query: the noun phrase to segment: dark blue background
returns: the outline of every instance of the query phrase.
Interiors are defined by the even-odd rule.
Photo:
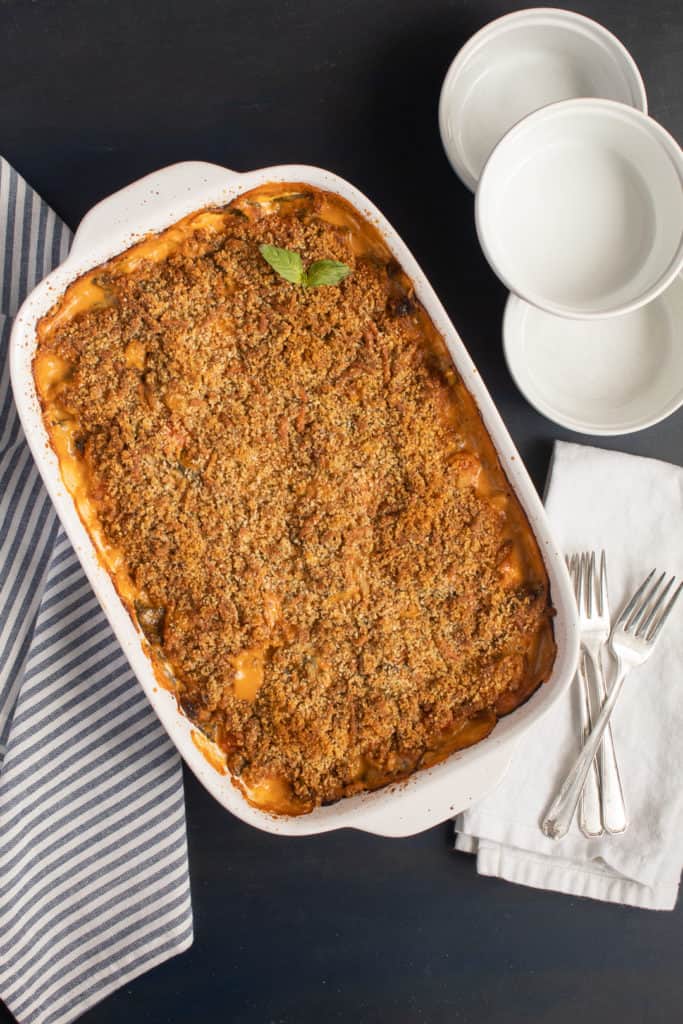
[[[449,62],[467,37],[492,18],[525,5],[474,0],[116,0],[0,0],[0,150],[73,228],[95,201],[152,169],[183,159],[207,159],[241,170],[289,161],[322,165],[350,179],[381,207],[419,259],[468,345],[538,485],[542,485],[554,437],[580,439],[536,414],[515,390],[502,359],[499,328],[506,292],[488,269],[475,238],[472,197],[451,172],[440,146],[436,117],[439,88]],[[385,840],[348,831],[309,839],[279,839],[259,833],[229,816],[187,775],[186,791],[196,936],[193,948],[113,996],[81,1018],[85,1024],[154,1024],[216,1020],[233,1024],[319,1024],[325,1020],[370,1024],[449,1024],[453,1022],[574,1024],[678,1022],[683,1014],[683,907],[668,915],[592,903],[476,877],[472,859],[450,852],[451,831],[447,824],[408,840]],[[606,24],[630,48],[644,75],[652,114],[680,140],[683,136],[683,3],[679,0],[596,0],[574,6]],[[683,463],[683,411],[638,435],[595,443]]]

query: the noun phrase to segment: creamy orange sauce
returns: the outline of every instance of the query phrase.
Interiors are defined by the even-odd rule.
[[[100,305],[107,305],[108,297],[104,288],[95,281],[94,277],[86,276],[79,279],[68,288],[54,313],[43,319],[38,328],[38,333],[41,340],[45,338],[64,323],[72,319],[81,313]]]
[[[40,394],[50,400],[54,399],[56,390],[68,377],[72,368],[70,363],[53,352],[47,351],[41,351],[36,356],[34,364],[34,372],[36,381]]]
[[[79,423],[60,404],[60,393],[74,368],[65,360],[39,347],[34,362],[34,374],[49,434],[59,461],[63,481],[106,569],[135,622],[134,604],[143,596],[134,585],[126,569],[122,552],[107,542],[100,525],[89,469],[74,443]],[[510,548],[500,566],[501,579],[513,589],[527,576],[546,575],[540,555],[533,545],[523,547],[517,540],[530,529],[523,513],[509,499],[510,488],[489,435],[483,428],[477,405],[451,365],[445,373],[459,401],[458,431],[471,439],[473,451],[459,451],[454,455],[453,468],[463,486],[470,486],[506,513]],[[132,273],[145,261],[160,262],[176,251],[199,229],[218,233],[231,215],[227,210],[202,210],[187,216],[158,235],[146,237],[125,252],[73,282],[50,313],[38,324],[38,341],[45,342],[55,330],[74,317],[113,301],[105,286],[99,283],[104,274],[116,276]],[[318,217],[349,231],[349,242],[356,257],[371,254],[387,262],[393,257],[377,229],[341,197],[326,194]],[[287,781],[272,775],[252,785],[240,779],[233,780],[248,801],[263,810],[281,814],[303,814],[312,807],[294,799]],[[317,191],[304,183],[274,183],[248,193],[233,204],[250,217],[259,217],[285,203],[294,204]],[[425,754],[419,767],[429,766],[484,738],[495,725],[496,714],[490,710],[447,732],[438,748]],[[234,693],[239,699],[254,701],[264,680],[265,647],[247,649],[234,656]],[[556,651],[549,622],[528,652],[534,671],[529,673],[529,694],[548,672]],[[225,755],[214,741],[194,728],[191,734],[194,745],[218,772],[227,774]],[[422,306],[417,308],[417,321],[426,340],[444,361],[451,361],[444,341]],[[174,689],[170,669],[144,641],[159,686]],[[143,343],[132,341],[124,352],[125,364],[142,372],[146,366]],[[273,629],[281,614],[276,595],[265,593],[264,602],[265,621]],[[356,581],[347,590],[329,595],[330,605],[350,599],[363,581]],[[359,765],[359,788],[374,788],[365,763]],[[407,294],[413,294],[412,281],[397,267],[396,280]],[[519,694],[510,694],[511,709],[519,703]],[[166,400],[172,404],[173,395],[170,391]],[[502,704],[497,714],[507,713]]]
[[[143,371],[145,367],[145,350],[144,346],[141,342],[134,340],[129,343],[125,350],[125,360],[128,367]]]
[[[496,715],[491,709],[480,713],[467,721],[458,728],[446,732],[442,741],[436,750],[425,753],[422,763],[424,767],[430,767],[440,762],[454,752],[476,744],[486,737],[493,729],[497,720]]]
[[[193,744],[206,760],[216,771],[223,775],[229,774],[227,766],[225,753],[211,740],[203,733],[193,728],[190,733]]]
[[[61,474],[65,487],[72,497],[79,515],[90,535],[101,561],[112,577],[121,599],[132,604],[140,594],[133,584],[125,566],[123,553],[105,539],[99,520],[96,504],[91,495],[92,481],[86,464],[74,446],[74,438],[78,430],[77,420],[70,418],[63,418],[65,413],[53,404],[50,435],[59,462]]]
[[[233,685],[235,696],[241,699],[251,701],[255,700],[258,691],[263,682],[264,670],[264,659],[265,653],[263,648],[251,648],[241,652],[233,658],[235,673]]]
[[[290,786],[283,778],[276,776],[271,776],[260,780],[251,786],[241,779],[233,780],[249,803],[261,810],[275,814],[300,815],[311,810],[311,805],[295,799],[292,795]]]

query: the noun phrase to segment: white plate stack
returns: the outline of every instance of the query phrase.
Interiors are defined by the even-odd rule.
[[[450,162],[462,181],[476,193],[475,213],[478,236],[488,263],[511,292],[503,323],[504,351],[512,375],[522,393],[539,411],[562,426],[587,434],[621,434],[642,429],[668,416],[683,403],[683,347],[680,336],[683,306],[683,155],[676,141],[648,115],[645,90],[635,62],[620,42],[600,24],[565,10],[535,9],[511,14],[487,25],[466,44],[453,61],[442,87],[439,111],[441,137]]]

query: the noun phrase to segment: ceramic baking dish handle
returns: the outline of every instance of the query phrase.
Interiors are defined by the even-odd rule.
[[[349,824],[352,828],[386,837],[407,837],[421,832],[439,822],[445,821],[468,808],[497,786],[506,773],[516,744],[505,743],[495,750],[487,749],[485,757],[476,758],[470,762],[461,762],[458,768],[458,796],[440,783],[431,793],[417,786],[410,794],[410,783],[406,784],[409,792],[404,792],[401,800],[396,803],[389,800],[373,804],[369,800],[366,809],[361,805],[355,812]],[[466,803],[459,795],[466,795]]]
[[[206,194],[206,204],[215,203],[216,188],[225,187],[225,202],[230,200],[241,177],[240,173],[209,163],[190,161],[176,164],[152,173],[101,201],[86,214],[75,233],[69,260],[78,260],[85,255],[97,254],[92,263],[100,262],[128,247],[149,231],[160,231],[159,224],[164,220],[171,224],[182,216],[203,206],[202,195]],[[194,182],[193,187],[188,189],[188,177]]]

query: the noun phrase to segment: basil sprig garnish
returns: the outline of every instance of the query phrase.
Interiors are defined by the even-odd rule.
[[[300,285],[304,287],[316,287],[324,285],[337,285],[351,273],[351,267],[340,261],[326,259],[315,261],[305,270],[299,253],[276,246],[262,243],[259,247],[260,253],[269,265],[282,277],[291,283]]]

